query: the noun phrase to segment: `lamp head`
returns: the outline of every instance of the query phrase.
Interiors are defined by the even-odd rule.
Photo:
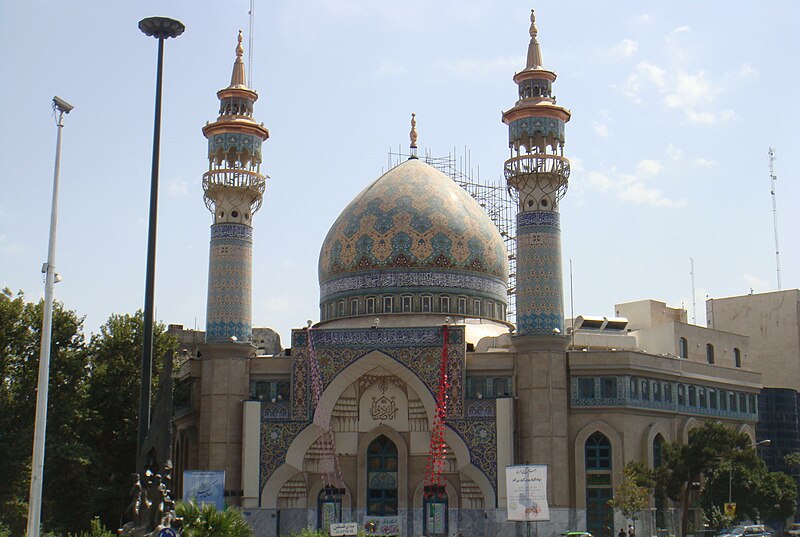
[[[63,113],[67,114],[75,107],[57,96],[54,96],[52,101],[53,103],[53,107]]]
[[[138,25],[140,30],[147,35],[160,39],[175,38],[181,35],[185,30],[185,26],[179,21],[164,17],[150,17],[141,20]]]

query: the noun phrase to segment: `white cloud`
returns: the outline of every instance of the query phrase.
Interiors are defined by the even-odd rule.
[[[743,275],[743,278],[748,287],[755,292],[765,291],[770,289],[770,282],[756,276],[747,273]]]
[[[734,111],[732,110],[723,110],[720,114],[721,119],[724,121],[739,119],[739,115]]]
[[[596,189],[602,191],[607,191],[613,188],[614,184],[610,178],[606,175],[600,172],[595,171],[591,171],[587,177],[589,184]]]
[[[651,15],[647,14],[641,14],[634,17],[634,22],[637,24],[645,24],[651,22],[653,18]]]
[[[666,149],[666,153],[669,158],[673,160],[680,160],[683,154],[682,150],[670,142]]]
[[[662,164],[655,160],[645,159],[636,164],[635,173],[619,173],[614,167],[608,172],[592,171],[587,174],[587,186],[597,191],[613,193],[619,200],[628,203],[647,205],[670,208],[679,208],[686,205],[686,201],[682,199],[673,199],[667,196],[659,187],[648,184],[664,170]]]
[[[639,75],[635,73],[631,73],[627,78],[622,86],[619,88],[624,95],[632,100],[636,104],[642,104],[642,101],[640,97],[642,86]]]
[[[686,33],[691,32],[691,27],[686,25],[673,29],[672,33],[675,34]]]
[[[638,204],[643,204],[661,207],[672,207],[672,208],[685,206],[685,200],[672,200],[664,196],[663,192],[659,189],[654,187],[650,187],[641,182],[633,182],[620,189],[618,193],[621,200],[628,201]]]
[[[186,182],[181,180],[170,180],[168,183],[168,194],[173,197],[180,197],[188,195],[188,186]]]
[[[654,176],[659,174],[663,169],[663,167],[659,161],[647,159],[643,159],[637,163],[636,170],[637,174],[641,174],[650,176]]]
[[[660,88],[665,85],[665,79],[666,71],[659,67],[646,61],[642,61],[637,66],[638,71],[642,73],[645,77],[658,87]]]
[[[702,157],[698,157],[694,159],[694,163],[699,166],[705,168],[711,168],[715,166],[716,162],[712,160],[703,158]]]
[[[682,72],[678,72],[676,76],[676,81],[674,85],[674,93],[669,94],[664,98],[664,102],[669,106],[675,108],[679,108],[694,107],[698,105],[711,102],[717,90],[713,89],[703,70],[695,74],[690,74]]]
[[[623,39],[612,48],[612,54],[618,57],[623,58],[629,57],[636,53],[638,49],[638,43],[630,39]]]
[[[607,125],[594,121],[593,124],[593,128],[597,136],[604,139],[609,137],[610,134]]]
[[[749,79],[758,77],[759,73],[757,69],[750,63],[742,63],[737,73],[738,77],[744,79]]]
[[[697,112],[693,109],[689,108],[685,108],[684,111],[687,118],[691,121],[695,123],[712,124],[716,122],[716,115],[711,112]]]

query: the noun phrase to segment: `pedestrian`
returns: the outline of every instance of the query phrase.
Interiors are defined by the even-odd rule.
[[[609,523],[607,523],[603,525],[602,530],[602,537],[612,537],[612,530],[608,524]]]
[[[635,530],[633,525],[629,525],[628,533],[628,537],[635,537]]]
[[[618,537],[627,537],[626,534],[625,529],[623,528],[621,528],[617,536]]]

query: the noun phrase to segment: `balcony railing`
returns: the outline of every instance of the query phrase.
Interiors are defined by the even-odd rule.
[[[205,202],[210,211],[214,212],[213,204],[219,192],[228,189],[246,190],[251,196],[251,213],[255,213],[261,205],[266,182],[264,175],[253,171],[242,169],[216,169],[204,173],[202,183],[205,196]]]
[[[570,163],[567,158],[555,155],[533,153],[529,154],[524,154],[508,159],[505,163],[504,170],[506,179],[511,180],[521,175],[536,174],[550,174],[559,177],[565,185],[570,175]]]

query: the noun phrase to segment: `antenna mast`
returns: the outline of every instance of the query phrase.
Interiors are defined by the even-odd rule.
[[[254,87],[254,83],[252,79],[253,53],[254,12],[255,0],[250,0],[249,19],[248,46],[248,73],[247,80],[250,87]]]
[[[691,277],[692,297],[692,324],[696,324],[696,310],[695,287],[695,280],[694,265],[693,258],[690,258],[690,273]]]
[[[768,152],[769,156],[769,167],[771,183],[771,192],[773,211],[773,217],[775,241],[776,269],[777,269],[777,286],[778,290],[781,290],[781,274],[779,252],[778,227],[777,207],[776,196],[776,189],[775,187],[777,178],[774,172],[774,166],[775,154],[774,149],[770,147]]]

